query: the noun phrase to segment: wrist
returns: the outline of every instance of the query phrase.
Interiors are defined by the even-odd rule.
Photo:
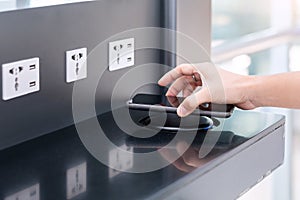
[[[264,82],[263,84],[264,80],[263,77],[259,76],[249,76],[248,79],[247,84],[248,84],[246,89],[245,87],[245,91],[247,91],[247,93],[248,101],[252,103],[254,107],[262,107],[263,105],[263,98],[261,97],[265,96],[261,94],[264,89],[263,90]]]

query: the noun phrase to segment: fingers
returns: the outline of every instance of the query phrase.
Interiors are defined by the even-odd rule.
[[[170,96],[166,96],[167,99],[170,104],[174,107],[178,107],[179,106],[181,102],[180,103],[177,97]]]
[[[180,117],[184,117],[188,115],[194,111],[200,104],[204,103],[211,102],[211,98],[209,92],[207,88],[202,88],[199,92],[193,93],[194,89],[198,86],[203,86],[205,80],[201,78],[211,75],[208,77],[213,77],[213,75],[217,73],[217,68],[211,63],[202,63],[197,65],[186,64],[180,65],[167,73],[159,80],[158,84],[162,86],[166,86],[173,82],[174,82],[168,90],[166,94],[168,96],[177,96],[182,90],[184,97],[188,96],[181,104],[177,109],[177,113]],[[205,72],[203,76],[202,72]],[[201,68],[201,74],[200,70]]]
[[[165,74],[158,82],[158,84],[162,86],[166,86],[182,76],[191,76],[195,73],[197,73],[197,72],[194,66],[189,64],[183,64],[178,66],[174,69]]]
[[[207,88],[202,88],[200,91],[187,97],[181,104],[177,109],[177,112],[178,116],[183,117],[184,117],[192,113],[199,105],[204,103],[211,102],[211,98],[209,92]]]
[[[175,82],[171,85],[166,94],[166,96],[176,96],[182,91],[185,89],[187,89],[191,91],[193,91],[193,87],[190,85],[194,82],[194,78],[193,80],[192,76],[183,76],[174,81]]]
[[[162,86],[166,86],[171,83],[178,78],[182,76],[182,75],[177,73],[175,70],[176,69],[174,69],[170,71],[165,74],[158,82],[158,84]]]
[[[205,63],[191,64],[183,64],[178,66],[174,69],[165,74],[158,82],[158,84],[162,86],[166,86],[182,76],[190,76],[195,75],[196,80],[200,81],[201,83],[201,79],[200,74],[205,75],[205,74],[211,76],[217,73],[217,68],[213,63],[209,62],[203,62]]]
[[[189,87],[184,89],[183,88],[182,94],[183,92],[183,97],[186,97],[191,95],[194,91],[195,90],[191,89]]]

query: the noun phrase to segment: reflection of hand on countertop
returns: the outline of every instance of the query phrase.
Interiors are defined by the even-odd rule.
[[[172,164],[178,169],[185,172],[189,172],[195,169],[200,167],[205,164],[217,157],[221,154],[240,144],[246,142],[247,138],[233,134],[232,132],[223,132],[220,136],[216,144],[214,144],[214,148],[204,158],[200,158],[199,152],[201,147],[206,146],[203,143],[205,136],[204,134],[200,135],[201,134],[197,135],[193,143],[190,145],[184,140],[177,142],[175,149],[161,148],[159,152],[163,158],[171,164]],[[175,161],[174,160],[179,154],[180,158]],[[205,144],[208,145],[210,144]]]
[[[132,136],[128,136],[126,139],[126,145],[137,149],[141,149],[144,151],[158,151],[164,160],[173,165],[178,169],[185,172],[189,172],[207,163],[217,157],[221,154],[226,152],[238,145],[243,143],[248,140],[248,138],[236,135],[232,132],[228,131],[223,131],[220,136],[218,132],[198,132],[195,137],[191,140],[190,136],[188,132],[182,136],[186,136],[186,138],[183,137],[179,138],[173,138],[176,136],[173,132],[163,131],[150,138],[140,138]],[[210,151],[204,157],[200,157],[200,148],[208,148],[209,147]],[[216,143],[212,143],[210,137],[215,138],[217,133],[218,139]],[[141,136],[140,132],[134,134]],[[205,138],[209,139],[205,142]]]
[[[190,147],[189,146],[185,141],[179,141],[176,146],[176,150],[179,155],[181,155],[181,157],[172,163],[170,162],[175,159],[173,159],[174,154],[171,152],[172,150],[166,148],[162,148],[159,152],[160,152],[163,158],[172,164],[178,169],[185,172],[190,172],[199,167],[205,164],[213,158],[209,156],[208,156],[202,159],[199,158],[199,150],[198,148]],[[184,150],[187,149],[186,151]]]

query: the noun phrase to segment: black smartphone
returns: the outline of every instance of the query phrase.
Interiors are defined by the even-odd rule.
[[[175,97],[162,95],[148,94],[137,94],[131,99],[127,102],[127,104],[130,109],[139,110],[149,111],[150,109],[153,111],[163,112],[176,113],[177,107],[183,102],[184,98],[182,97]],[[229,118],[232,114],[234,109],[234,105],[228,104],[222,104],[204,103],[206,104],[199,105],[198,109],[197,109],[192,113],[190,114],[212,117]]]

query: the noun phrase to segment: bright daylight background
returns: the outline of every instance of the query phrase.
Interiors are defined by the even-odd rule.
[[[243,74],[260,75],[274,74],[275,73],[300,70],[300,0],[253,0],[249,1],[231,0],[212,0],[213,10],[213,52],[212,57],[215,62],[232,71]],[[299,110],[266,108],[260,110],[268,112],[284,113],[287,117],[286,130],[287,138],[285,164],[274,173],[265,179],[239,199],[242,200],[300,200],[300,124],[298,121],[300,114]],[[281,91],[278,91],[279,96]]]

